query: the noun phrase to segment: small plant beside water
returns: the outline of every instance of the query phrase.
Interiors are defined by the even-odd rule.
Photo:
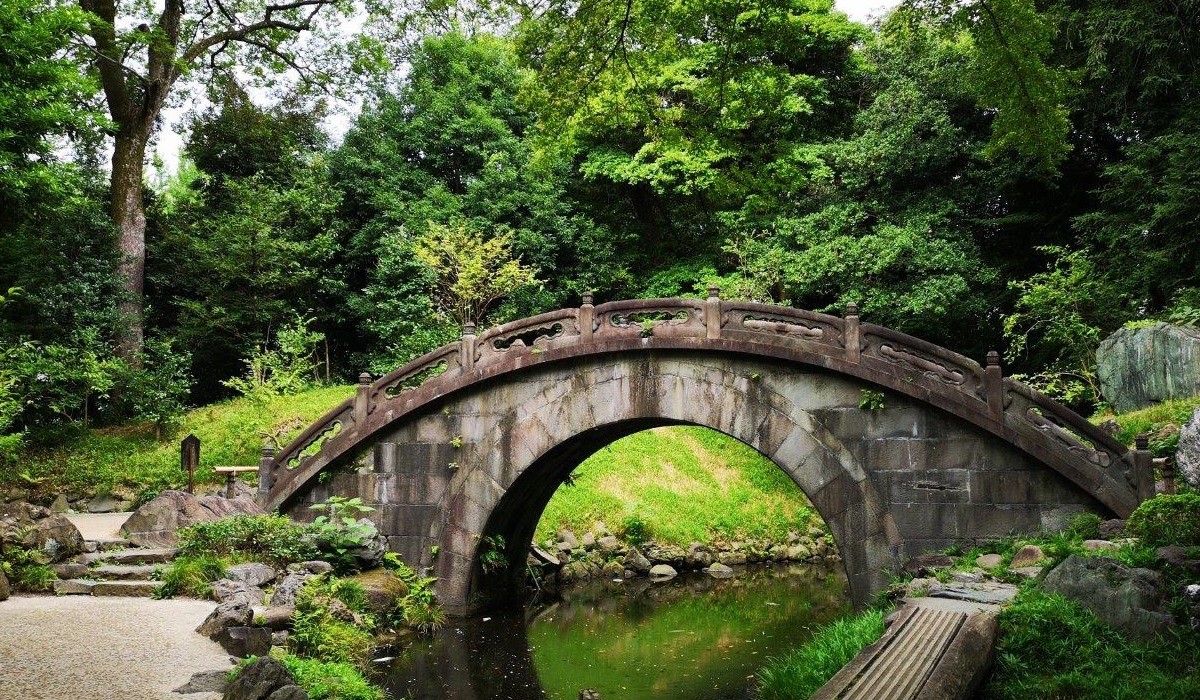
[[[433,586],[435,578],[421,576],[402,561],[398,555],[388,552],[384,557],[384,564],[408,586],[408,593],[400,600],[396,610],[399,618],[392,621],[398,625],[403,625],[423,634],[427,634],[445,625],[446,617],[434,594]]]
[[[480,547],[479,561],[482,571],[487,574],[506,569],[509,563],[505,552],[507,545],[504,537],[500,535],[488,535],[482,539]]]
[[[363,665],[374,642],[371,632],[375,622],[365,610],[365,595],[362,587],[354,581],[321,575],[310,579],[297,594],[293,631],[288,641],[289,649],[297,654],[326,661]]]
[[[855,616],[842,619],[820,628],[808,642],[782,657],[771,659],[758,674],[760,697],[764,700],[780,700],[809,697],[864,648],[878,639],[884,631],[884,611],[872,609]]]
[[[304,690],[310,700],[386,700],[384,691],[370,682],[356,666],[348,663],[324,661],[319,659],[306,658],[285,652],[277,648],[272,650],[270,656],[284,665],[295,679],[297,685]],[[257,659],[252,656],[241,661],[228,674],[229,682],[235,680],[245,667]]]

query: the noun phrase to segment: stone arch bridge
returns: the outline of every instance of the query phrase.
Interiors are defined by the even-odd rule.
[[[919,339],[862,321],[851,304],[844,318],[785,307],[719,299],[714,288],[708,298],[620,301],[555,311],[476,333],[469,325],[460,339],[374,381],[364,374],[355,396],[331,410],[275,455],[264,455],[258,494],[265,505],[302,518],[311,517],[306,506],[335,494],[357,496],[376,507],[372,516],[392,548],[414,566],[432,566],[442,604],[452,613],[465,614],[505,596],[524,573],[523,561],[537,521],[555,490],[588,455],[620,437],[658,425],[700,425],[725,433],[756,449],[790,475],[833,531],[856,602],[866,600],[906,558],[926,550],[1060,526],[1081,510],[1124,517],[1152,490],[1149,452],[1132,452],[1078,415],[1011,378],[1003,378],[995,352],[985,365]],[[504,536],[511,575],[487,575],[478,565],[484,536]],[[858,407],[865,390],[883,392],[883,407],[871,410]]]

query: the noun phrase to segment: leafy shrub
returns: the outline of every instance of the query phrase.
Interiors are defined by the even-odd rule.
[[[1093,513],[1080,513],[1073,518],[1068,529],[1069,533],[1083,540],[1098,539],[1100,535],[1100,526],[1102,519],[1097,515]]]
[[[161,439],[164,428],[180,421],[185,411],[185,403],[192,385],[189,369],[191,365],[191,353],[176,351],[170,341],[154,339],[147,341],[141,357],[141,367],[128,369],[118,379],[119,414],[123,416],[150,421],[155,425],[155,438]]]
[[[19,591],[30,592],[48,592],[58,577],[49,563],[48,557],[42,552],[18,547],[9,547],[0,558],[0,567],[14,588]]]
[[[808,698],[865,647],[879,638],[884,630],[884,611],[875,609],[856,616],[842,619],[820,628],[808,642],[782,657],[771,659],[758,674],[760,697],[766,700],[790,698]]]
[[[1171,495],[1160,495],[1146,501],[1137,507],[1128,520],[1126,526],[1127,532],[1142,539],[1145,544],[1153,547],[1170,545],[1191,546],[1200,545],[1200,493],[1182,493]]]
[[[379,535],[374,523],[358,521],[359,516],[375,509],[363,504],[360,498],[332,496],[323,504],[314,504],[309,507],[315,510],[326,510],[325,514],[316,517],[308,529],[315,545],[320,551],[322,556],[332,564],[339,573],[358,571],[359,567],[353,552],[367,545]]]
[[[506,569],[509,563],[505,553],[506,543],[503,535],[490,535],[483,538],[479,555],[480,567],[485,574]]]
[[[621,525],[620,534],[626,541],[635,546],[640,546],[650,539],[651,535],[649,527],[645,520],[639,515],[635,513],[626,516]]]
[[[228,561],[219,557],[205,554],[206,555],[180,555],[166,566],[156,570],[155,575],[164,585],[156,591],[155,598],[170,598],[180,594],[196,598],[209,598],[212,592],[211,583],[225,577]]]
[[[222,383],[247,397],[259,397],[297,394],[310,387],[316,379],[316,350],[325,338],[324,334],[308,328],[315,319],[297,316],[293,323],[281,327],[275,337],[275,347],[264,346],[257,348],[245,362],[247,369],[245,376],[233,378]]]
[[[281,567],[291,563],[314,559],[319,554],[308,529],[284,516],[272,515],[237,515],[216,521],[200,523],[179,530],[179,550],[183,556],[213,556],[245,561],[254,560]]]
[[[374,621],[364,610],[365,595],[361,586],[352,581],[324,576],[311,578],[297,594],[293,632],[289,639],[289,648],[296,653],[313,658],[340,663],[363,664],[375,641],[369,631],[374,625]],[[361,627],[353,623],[355,618],[361,622]]]

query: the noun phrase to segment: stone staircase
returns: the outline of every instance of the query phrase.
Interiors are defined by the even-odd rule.
[[[134,547],[129,541],[119,538],[103,538],[85,541],[85,548],[89,552],[77,556],[70,561],[54,567],[60,578],[54,582],[54,592],[59,595],[77,595],[143,597],[152,597],[163,584],[151,579],[156,568],[173,560],[177,550]]]

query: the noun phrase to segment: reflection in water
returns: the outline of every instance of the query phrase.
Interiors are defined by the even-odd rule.
[[[520,611],[456,623],[439,631],[432,641],[419,642],[405,652],[388,673],[385,681],[392,696],[424,700],[531,700],[535,698],[575,700],[582,688],[596,689],[604,699],[720,700],[752,697],[753,674],[770,658],[808,640],[814,627],[849,612],[845,578],[839,570],[806,566],[776,566],[742,570],[737,578],[718,581],[704,574],[686,574],[664,585],[638,580],[622,583],[600,582],[567,591],[560,600],[531,608],[524,617]]]

